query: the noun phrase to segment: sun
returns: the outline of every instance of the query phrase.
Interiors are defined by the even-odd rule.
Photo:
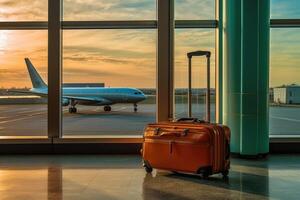
[[[1,29],[0,34],[0,54],[3,54],[3,52],[7,46],[8,42],[8,33],[9,35],[8,31],[2,31]]]

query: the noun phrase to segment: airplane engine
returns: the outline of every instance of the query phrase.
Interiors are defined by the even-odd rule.
[[[68,99],[63,99],[62,102],[62,106],[68,106],[70,104],[70,100]]]

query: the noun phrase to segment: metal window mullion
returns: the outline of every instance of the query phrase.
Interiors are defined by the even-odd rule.
[[[216,20],[175,20],[175,27],[176,29],[185,28],[217,28],[218,26],[218,21]]]
[[[43,21],[39,22],[22,22],[8,21],[6,22],[0,22],[0,30],[46,30],[48,27],[48,22]]]
[[[138,21],[66,21],[62,22],[62,28],[65,29],[72,29],[70,30],[77,29],[153,29],[157,28],[157,21],[155,20],[142,20]],[[175,28],[179,28],[177,29],[184,28],[215,28],[219,25],[217,20],[176,20],[175,23]]]
[[[215,32],[215,36],[216,40],[215,45],[215,61],[216,59],[215,66],[215,91],[216,105],[215,114],[216,122],[219,123],[223,123],[223,0],[215,0],[216,6],[216,18],[218,22],[216,31]]]
[[[62,125],[61,116],[61,56],[61,39],[62,41],[61,32],[61,14],[62,0],[48,0],[48,138],[58,138],[62,136],[61,123]]]
[[[155,29],[157,26],[157,21],[155,20],[143,20],[141,21],[66,21],[62,22],[62,28],[65,29]]]
[[[157,20],[137,20],[135,21],[62,21],[61,23],[62,29],[68,30],[85,29],[157,29]],[[5,22],[0,22],[0,30],[44,30],[48,29],[48,21],[20,21],[22,22],[14,21],[7,21]],[[175,20],[175,28],[180,29],[185,28],[183,29],[190,28],[218,28],[218,20]]]
[[[158,29],[157,46],[157,104],[156,121],[165,121],[173,118],[173,82],[174,55],[174,47],[173,49],[174,41],[174,0],[168,0],[160,1],[162,0],[157,0],[157,12],[158,18],[157,27]]]
[[[273,28],[300,28],[300,19],[271,19],[270,22],[270,27]]]

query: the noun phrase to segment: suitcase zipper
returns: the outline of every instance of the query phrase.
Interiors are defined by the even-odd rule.
[[[164,139],[151,139],[147,138],[146,137],[145,142],[154,143],[161,143],[170,144],[170,140]],[[199,145],[203,145],[207,146],[205,145],[209,146],[210,145],[205,142],[201,143],[197,142],[183,141],[172,141],[172,145],[173,143],[182,144],[186,144]]]

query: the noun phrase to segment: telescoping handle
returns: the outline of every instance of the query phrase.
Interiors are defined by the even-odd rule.
[[[209,51],[193,51],[195,52],[191,52],[187,53],[188,61],[189,62],[188,65],[188,117],[191,118],[192,116],[192,57],[195,56],[206,56],[207,60],[207,80],[206,99],[206,121],[209,122],[210,122],[210,62],[211,52]]]
[[[200,123],[205,123],[207,122],[203,120],[199,120],[198,118],[180,118],[174,121],[177,122],[185,122]]]

